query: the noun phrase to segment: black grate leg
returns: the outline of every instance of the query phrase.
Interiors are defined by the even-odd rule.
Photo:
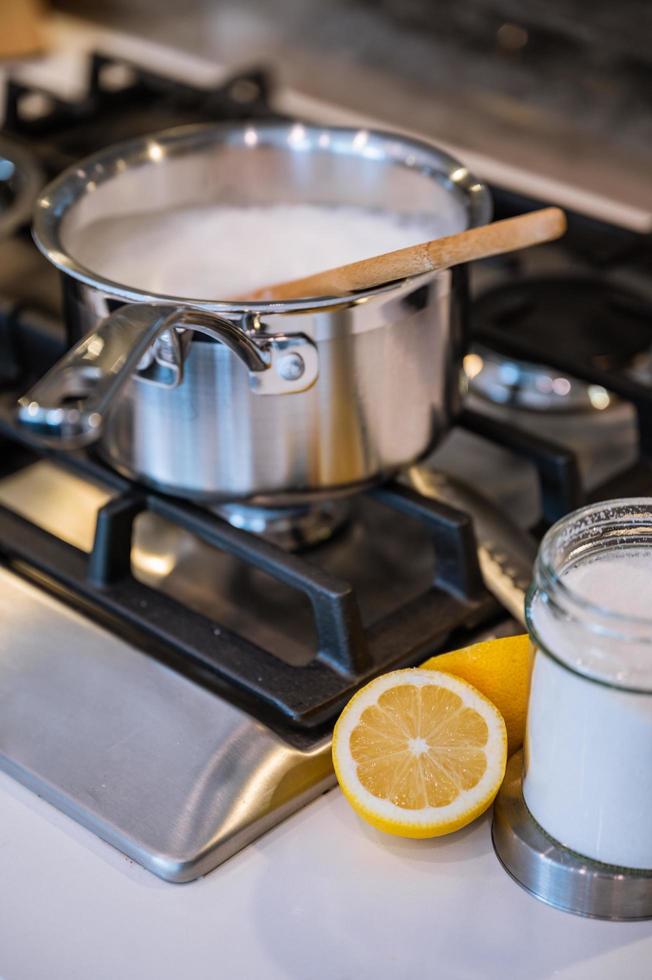
[[[352,674],[358,673],[370,666],[365,635],[353,589],[331,592],[323,590],[308,592],[312,607],[317,633],[319,649],[318,659],[325,662],[336,671]],[[345,660],[341,655],[341,650],[351,651]]]
[[[579,470],[575,454],[568,448],[549,441],[510,424],[470,410],[464,410],[457,422],[461,427],[494,443],[504,447],[530,461],[536,467],[541,491],[545,519],[550,524],[583,504],[583,495]]]
[[[424,497],[410,488],[394,482],[370,492],[374,497],[409,516],[419,519],[427,526],[433,539],[437,563],[436,568],[435,585],[452,594],[468,601],[476,599],[484,592],[483,581],[478,562],[476,542],[471,517],[446,505]]]
[[[98,587],[105,587],[116,583],[131,575],[131,550],[134,519],[145,509],[145,501],[143,497],[129,493],[109,501],[99,511],[97,517],[94,542],[88,565],[88,580]]]

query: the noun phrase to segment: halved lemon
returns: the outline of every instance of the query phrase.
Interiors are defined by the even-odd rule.
[[[432,657],[421,665],[422,669],[432,669],[457,676],[471,684],[489,699],[500,711],[505,721],[508,738],[508,754],[510,755],[522,746],[524,738],[533,654],[531,641],[528,634],[499,638],[475,644],[471,646]]]
[[[346,706],[335,727],[333,739],[333,766],[344,794],[358,814],[378,829],[401,836],[420,838],[441,835],[459,829],[480,815],[493,802],[504,776],[507,754],[506,726],[498,709],[470,684],[458,678],[432,669],[403,669],[380,676],[361,689]]]

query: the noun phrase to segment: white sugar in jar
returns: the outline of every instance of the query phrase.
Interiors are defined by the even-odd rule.
[[[536,822],[555,840],[583,856],[612,865],[636,869],[652,869],[652,498],[613,500],[583,508],[554,525],[543,539],[536,564],[535,578],[527,603],[528,626],[536,649],[530,693],[525,748],[524,799]]]

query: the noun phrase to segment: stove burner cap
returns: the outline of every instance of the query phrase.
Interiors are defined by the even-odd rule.
[[[497,405],[539,412],[570,413],[596,411],[602,411],[617,403],[616,396],[600,385],[586,383],[546,365],[530,363],[498,353],[476,344],[464,359],[464,368],[470,392]]]
[[[350,514],[350,505],[344,500],[329,500],[309,505],[277,507],[277,508],[256,506],[238,502],[218,505],[214,510],[217,514],[233,526],[257,535],[273,543],[287,551],[293,551],[319,544],[329,539],[348,521]]]

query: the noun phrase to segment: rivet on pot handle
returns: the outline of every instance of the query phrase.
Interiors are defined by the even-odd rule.
[[[183,346],[174,335],[176,328],[201,332],[226,345],[247,367],[251,388],[260,395],[289,393],[305,390],[314,384],[318,375],[318,357],[315,345],[304,335],[262,335],[255,340],[239,326],[209,311],[149,304],[130,304],[122,307],[101,322],[95,331],[83,338],[39,381],[18,402],[17,416],[20,423],[33,429],[43,441],[72,448],[88,444],[99,438],[106,416],[122,388],[142,364],[142,380],[173,388],[181,382],[183,369]],[[167,350],[171,356],[163,372],[153,373],[151,363],[144,363],[145,356],[157,339],[167,331],[171,340]]]

